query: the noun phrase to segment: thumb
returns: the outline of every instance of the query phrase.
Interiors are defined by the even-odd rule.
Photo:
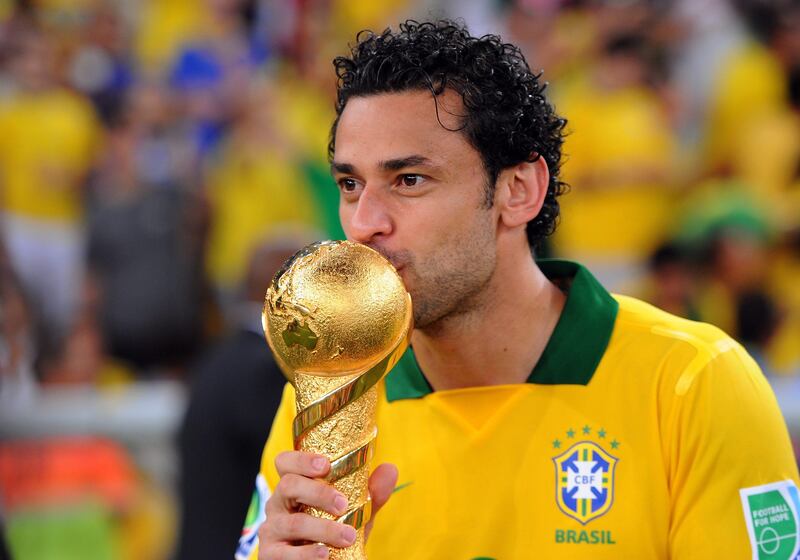
[[[378,466],[370,477],[368,484],[369,492],[372,502],[372,516],[365,528],[365,539],[369,537],[376,514],[389,499],[394,491],[398,478],[398,468],[394,465],[389,463],[385,463]]]

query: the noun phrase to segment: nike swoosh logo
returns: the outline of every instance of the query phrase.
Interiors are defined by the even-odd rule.
[[[404,483],[397,486],[393,489],[392,494],[393,494],[413,484],[413,480],[408,482]]]

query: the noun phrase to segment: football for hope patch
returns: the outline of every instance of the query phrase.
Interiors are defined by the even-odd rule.
[[[800,498],[796,484],[791,479],[759,486],[740,489],[740,495],[752,551],[752,560],[795,560],[800,553],[800,519],[798,515],[800,508]]]

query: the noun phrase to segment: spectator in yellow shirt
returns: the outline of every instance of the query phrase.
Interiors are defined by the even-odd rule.
[[[672,194],[671,186],[675,147],[675,140],[659,98],[646,81],[645,51],[647,47],[642,36],[627,34],[608,39],[603,53],[592,67],[592,73],[585,86],[575,86],[555,102],[570,122],[565,145],[566,161],[564,167],[566,182],[574,188],[564,199],[564,217],[554,237],[554,249],[558,254],[583,261],[607,287],[619,288],[621,279],[635,278],[644,260],[662,239],[670,216]]]
[[[310,189],[297,162],[295,148],[287,141],[278,124],[273,93],[269,87],[260,87],[251,92],[246,108],[233,124],[231,133],[222,147],[219,156],[209,167],[207,191],[211,212],[211,226],[206,264],[212,281],[223,295],[232,295],[232,291],[241,283],[249,255],[270,233],[293,224],[315,227],[319,222],[318,211]]]
[[[2,231],[11,264],[31,302],[48,332],[56,339],[68,328],[76,306],[83,268],[83,217],[82,190],[93,161],[100,131],[93,109],[87,100],[57,85],[54,68],[54,52],[46,35],[32,27],[19,28],[12,42],[11,69],[17,91],[0,104],[0,209],[2,213]]]

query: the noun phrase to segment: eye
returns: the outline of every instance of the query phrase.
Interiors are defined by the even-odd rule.
[[[416,186],[420,184],[424,179],[421,175],[415,174],[405,174],[400,177],[400,181],[403,186],[410,187]]]
[[[352,178],[343,178],[338,181],[339,186],[342,192],[348,193],[352,193],[358,188],[358,184],[356,180]]]

